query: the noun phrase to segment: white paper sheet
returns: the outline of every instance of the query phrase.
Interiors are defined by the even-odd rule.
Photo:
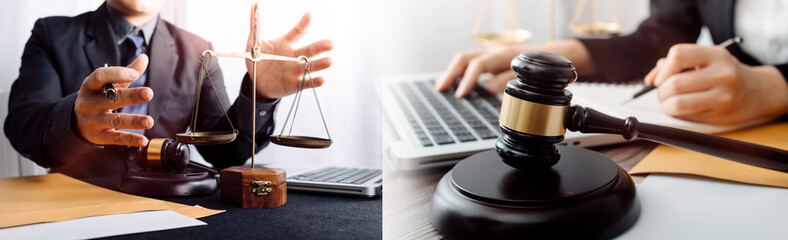
[[[169,210],[161,211],[150,211],[89,217],[59,222],[35,224],[8,228],[0,229],[0,239],[83,239],[96,238],[162,230],[203,225],[207,225],[206,223],[177,213]]]
[[[647,177],[637,190],[642,206],[641,216],[632,227],[617,238],[623,239],[788,239],[788,189],[749,185],[681,175],[660,175],[652,174]]]
[[[722,133],[757,125],[771,120],[771,118],[732,125],[716,125],[693,122],[683,120],[666,115],[662,112],[656,91],[652,91],[636,99],[624,104],[626,101],[631,99],[632,95],[642,89],[644,85],[640,84],[621,84],[599,83],[576,82],[569,85],[566,89],[573,93],[572,103],[591,108],[609,115],[620,118],[625,118],[631,116],[636,117],[640,122],[649,123],[694,131],[713,134]]]

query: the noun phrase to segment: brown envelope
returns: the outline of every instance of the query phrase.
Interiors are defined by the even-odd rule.
[[[788,173],[781,172],[748,165],[666,145],[661,145],[656,148],[631,170],[629,174],[660,173],[673,173],[697,175],[714,178],[752,184],[788,188]],[[720,136],[769,146],[788,151],[788,122],[779,122],[772,124],[720,135]]]
[[[214,210],[190,206],[122,193],[98,187],[69,177],[58,173],[44,175],[13,178],[0,178],[0,228],[44,222],[54,222],[92,216],[115,214],[154,210],[171,210],[193,218],[198,218],[224,212],[223,210]]]

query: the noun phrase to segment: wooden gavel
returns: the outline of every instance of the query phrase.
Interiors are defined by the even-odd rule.
[[[566,129],[587,133],[621,134],[627,141],[637,137],[755,166],[784,172],[788,172],[788,151],[742,141],[651,124],[641,123],[634,117],[619,119],[588,108],[576,105],[570,106],[572,95],[565,87],[577,79],[577,73],[571,61],[559,55],[536,51],[527,51],[512,60],[511,66],[518,79],[509,82],[503,98],[500,116],[500,125],[503,135],[496,143],[496,151],[506,164],[521,170],[529,171],[549,168],[560,160],[560,153],[555,145],[563,140]]]
[[[134,159],[138,166],[146,170],[159,170],[178,171],[183,169],[190,163],[190,150],[186,144],[167,138],[154,138],[149,141],[148,146],[139,149]]]

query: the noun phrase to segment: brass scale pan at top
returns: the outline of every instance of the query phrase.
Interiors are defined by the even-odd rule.
[[[257,58],[252,58],[252,53],[217,53],[210,50],[204,51],[200,56],[200,71],[198,75],[198,79],[194,109],[192,114],[191,127],[188,132],[180,133],[176,134],[176,140],[187,144],[204,145],[222,144],[234,141],[238,134],[238,130],[232,124],[215,87],[211,77],[207,70],[204,57],[206,54],[217,57],[231,57],[248,59],[254,62],[265,60],[294,61],[299,62],[302,60],[306,63],[304,75],[302,78],[285,122],[279,135],[270,136],[270,141],[275,144],[286,146],[302,148],[328,148],[332,143],[314,87],[314,83],[311,77],[309,63],[306,57],[295,58],[259,53],[259,48],[257,45],[252,52],[258,51]],[[300,106],[300,98],[307,75],[312,86],[321,116],[328,138],[324,138],[304,136],[293,136],[289,134],[292,132],[292,122],[288,135],[283,135],[284,130],[288,123],[291,113],[294,109],[297,114],[298,107],[297,102]],[[197,132],[196,130],[202,81],[202,73],[205,72],[216,98],[225,114],[226,118],[233,130],[231,131],[213,131]],[[256,83],[256,76],[253,76],[252,82]],[[295,113],[292,119],[295,122]]]
[[[480,28],[490,4],[490,0],[485,0],[472,32],[472,40],[484,46],[504,46],[524,43],[528,41],[532,38],[531,32],[520,28],[517,20],[511,0],[505,0],[510,29],[488,33],[479,33]],[[605,1],[612,19],[610,22],[604,22],[599,20],[599,0],[593,0],[593,17],[592,22],[580,22],[580,18],[585,6],[586,0],[580,0],[576,7],[571,21],[569,25],[569,29],[576,34],[583,35],[616,35],[620,33],[621,29],[621,24],[610,0]],[[549,2],[550,10],[550,20],[549,25],[551,41],[553,36],[552,30],[553,26],[554,13],[552,0]]]

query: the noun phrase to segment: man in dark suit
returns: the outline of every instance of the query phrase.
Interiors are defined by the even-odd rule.
[[[19,77],[13,84],[5,126],[5,132],[15,149],[41,166],[79,178],[100,178],[104,176],[100,185],[111,186],[127,168],[128,157],[135,148],[146,146],[149,138],[174,138],[176,133],[185,132],[189,126],[193,107],[199,67],[199,56],[205,50],[213,48],[210,43],[159,18],[158,14],[164,0],[109,0],[97,9],[74,17],[47,17],[37,21],[23,53]],[[206,68],[213,80],[221,102],[217,102],[210,83],[203,73],[202,95],[196,131],[230,131],[231,127],[220,104],[226,104],[228,117],[239,133],[234,142],[219,145],[197,146],[198,151],[218,169],[243,164],[251,155],[251,142],[256,141],[256,153],[266,146],[274,127],[273,114],[279,98],[295,92],[304,67],[304,63],[262,61],[257,63],[257,89],[251,89],[252,62],[247,61],[248,74],[243,79],[240,95],[231,105],[226,93],[221,70],[215,58],[206,58]],[[307,13],[294,28],[279,39],[255,42],[251,26],[256,10],[255,4],[250,15],[250,35],[246,48],[248,52],[254,45],[260,46],[263,53],[296,57],[301,56],[312,57],[333,48],[330,41],[322,40],[298,49],[291,47],[305,32],[311,18]],[[311,71],[319,71],[332,65],[328,58],[311,61]],[[256,115],[256,139],[252,139],[251,122],[253,106],[252,94],[257,94]],[[114,83],[117,89],[113,101],[103,91],[107,83]],[[324,79],[316,78],[316,85],[322,85]]]
[[[589,78],[610,82],[623,82],[645,77],[645,83],[656,85],[663,112],[676,117],[694,121],[718,124],[735,124],[762,118],[788,114],[788,85],[785,78],[788,73],[788,51],[780,46],[788,44],[788,35],[783,24],[788,20],[788,6],[785,1],[713,0],[651,0],[651,16],[641,24],[636,32],[629,35],[604,39],[573,39],[533,46],[517,46],[475,50],[458,53],[435,85],[438,90],[445,90],[459,77],[463,77],[456,93],[456,97],[462,97],[471,91],[481,73],[491,73],[495,74],[486,86],[489,91],[497,93],[504,90],[508,81],[516,77],[509,69],[509,62],[522,51],[537,50],[552,52],[565,56],[574,63],[581,80]],[[694,44],[703,26],[707,27],[714,42],[718,44],[735,36],[740,36],[745,40],[741,48],[735,48],[730,52],[718,46],[703,47]],[[681,72],[682,68],[696,68],[695,71]]]

